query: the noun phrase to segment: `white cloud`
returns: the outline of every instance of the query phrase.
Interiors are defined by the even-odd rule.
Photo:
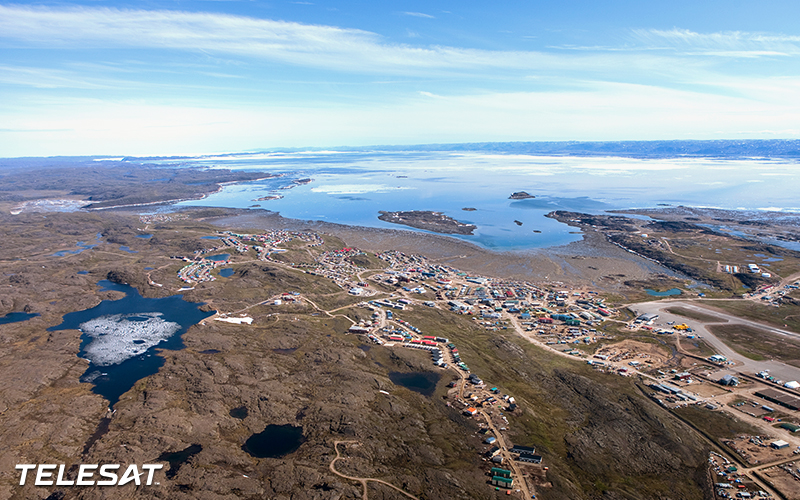
[[[770,56],[793,56],[800,55],[800,36],[732,31],[708,33],[700,33],[689,30],[675,28],[671,30],[639,29],[631,31],[635,41],[649,47],[678,50],[687,54],[713,56],[736,57],[744,57],[748,58]]]
[[[580,54],[567,56],[528,51],[497,51],[441,46],[420,46],[390,43],[377,34],[367,31],[212,13],[204,13],[160,10],[156,11],[77,7],[54,8],[0,5],[0,45],[51,49],[62,48],[134,48],[190,51],[248,57],[301,66],[365,73],[422,74],[451,71],[479,71],[487,75],[487,69],[502,68],[509,70],[554,70],[607,71],[611,68],[650,67],[664,66],[664,61],[620,59],[608,54],[591,56]]]
[[[424,18],[435,19],[435,16],[423,13],[417,12],[411,12],[405,11],[407,12],[401,12],[402,15]]]

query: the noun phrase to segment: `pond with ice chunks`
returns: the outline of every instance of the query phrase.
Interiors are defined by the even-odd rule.
[[[156,373],[165,361],[155,351],[156,347],[165,349],[178,350],[184,348],[181,337],[189,327],[214,313],[199,311],[200,304],[187,302],[179,295],[158,299],[144,298],[132,287],[104,280],[99,283],[103,291],[115,290],[125,293],[125,298],[117,300],[105,300],[93,308],[66,314],[61,324],[48,330],[78,329],[82,332],[79,356],[91,362],[80,381],[95,384],[93,391],[109,400],[111,406],[140,379]]]

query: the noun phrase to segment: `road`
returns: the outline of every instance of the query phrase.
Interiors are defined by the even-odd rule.
[[[346,445],[350,444],[357,445],[361,444],[357,441],[335,441],[334,446],[336,453],[336,457],[330,462],[329,469],[336,475],[352,481],[355,481],[361,483],[363,487],[362,500],[368,500],[367,483],[370,481],[382,484],[391,488],[414,500],[419,500],[419,498],[412,495],[388,482],[378,479],[349,476],[339,472],[335,468],[335,463],[339,460],[345,458],[340,456],[338,445],[342,444]]]
[[[753,375],[764,370],[769,370],[770,374],[784,381],[800,381],[800,368],[796,367],[774,360],[756,361],[737,353],[709,330],[706,326],[717,324],[739,324],[789,338],[800,340],[800,335],[793,332],[734,316],[728,313],[702,306],[702,302],[676,301],[667,301],[663,300],[629,305],[629,309],[635,311],[638,315],[648,313],[659,314],[658,323],[664,323],[674,321],[678,323],[688,322],[695,333],[700,336],[719,353],[735,363],[734,368],[739,371]],[[720,318],[720,322],[705,322],[670,313],[667,308],[679,307]]]

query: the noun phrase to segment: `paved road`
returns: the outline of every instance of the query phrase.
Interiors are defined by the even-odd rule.
[[[716,324],[739,324],[782,336],[800,340],[800,334],[731,315],[721,311],[704,307],[699,302],[677,301],[655,301],[645,303],[633,304],[628,307],[638,314],[651,313],[660,314],[657,323],[665,323],[671,321],[689,324],[696,334],[700,336],[719,353],[735,363],[735,369],[752,375],[763,370],[769,370],[771,375],[785,381],[800,381],[800,368],[796,367],[775,360],[758,361],[752,360],[737,353],[711,332],[705,326]],[[720,318],[719,322],[705,322],[688,318],[667,312],[666,308],[679,307]]]

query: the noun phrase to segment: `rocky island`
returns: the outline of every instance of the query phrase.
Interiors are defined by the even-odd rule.
[[[461,222],[439,212],[427,211],[404,211],[394,212],[380,211],[379,219],[388,222],[444,234],[453,234],[472,235],[477,226]]]
[[[512,193],[508,198],[514,200],[531,199],[536,197],[524,191],[519,191],[521,192],[516,192]]]

